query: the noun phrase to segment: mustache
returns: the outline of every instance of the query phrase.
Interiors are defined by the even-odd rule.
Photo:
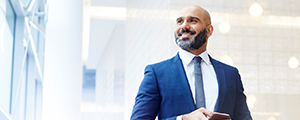
[[[182,30],[178,32],[177,36],[180,36],[180,34],[185,33],[190,33],[192,35],[196,34],[196,31],[192,31],[188,29],[184,30],[183,28]]]

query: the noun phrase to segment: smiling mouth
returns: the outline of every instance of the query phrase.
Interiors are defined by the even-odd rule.
[[[178,36],[184,38],[191,36],[193,34],[187,33],[183,33]]]
[[[182,30],[180,31],[179,31],[178,35],[177,33],[178,37],[188,37],[197,33],[194,31],[186,30]]]

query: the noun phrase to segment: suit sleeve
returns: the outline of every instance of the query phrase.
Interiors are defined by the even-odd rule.
[[[244,93],[244,90],[240,75],[239,74],[237,71],[237,88],[236,93],[237,91],[236,96],[237,96],[236,98],[235,109],[234,113],[233,120],[252,120],[252,118],[246,102],[246,97]]]
[[[135,99],[135,105],[134,105],[131,117],[131,120],[154,120],[159,112],[161,99],[158,85],[156,76],[154,71],[152,67],[148,65],[149,66],[146,66],[144,74],[144,78],[139,88],[138,94],[137,95]]]
[[[160,108],[161,101],[161,97],[158,83],[156,75],[154,70],[152,66],[149,65],[145,67],[144,78],[139,88],[138,94],[137,95],[135,99],[135,105],[134,105],[131,117],[131,120],[154,120],[159,112]],[[172,117],[168,118],[164,118],[161,120],[176,120],[177,115]]]

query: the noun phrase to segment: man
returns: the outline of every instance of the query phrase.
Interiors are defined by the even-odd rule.
[[[195,5],[184,7],[176,20],[177,26],[175,30],[175,40],[177,44],[181,49],[175,57],[162,62],[146,66],[144,74],[144,78],[140,86],[136,99],[131,118],[133,120],[148,119],[156,119],[156,115],[160,119],[166,119],[199,120],[207,120],[212,115],[212,111],[229,114],[232,120],[252,120],[251,116],[246,103],[246,97],[243,92],[243,86],[237,69],[231,66],[222,63],[210,57],[206,50],[208,38],[212,35],[213,29],[209,13],[204,9]]]

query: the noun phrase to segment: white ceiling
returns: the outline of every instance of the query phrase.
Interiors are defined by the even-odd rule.
[[[87,69],[96,69],[99,59],[101,59],[100,57],[103,53],[104,49],[107,44],[116,25],[124,25],[125,21],[125,20],[116,19],[107,17],[104,17],[99,14],[87,13],[89,14],[88,16],[84,15],[82,16],[89,17],[87,20],[90,20],[86,23],[84,22],[88,30],[83,30],[83,32],[90,32],[88,33],[82,33],[88,35],[86,38],[89,39],[88,46],[88,57],[85,63]],[[104,8],[108,11],[104,11],[105,12],[103,13],[108,13],[113,12],[106,9],[106,7],[123,7],[123,9],[126,5],[126,0],[104,0],[106,1],[100,0],[86,0],[86,3],[88,3],[85,8],[89,9],[90,7],[90,12],[104,12],[98,10],[102,10],[103,7]],[[84,41],[86,39],[84,38],[83,38]]]
[[[101,55],[103,54],[104,49],[108,42],[108,41],[111,37],[111,35],[116,25],[120,24],[124,24],[124,21],[111,20],[95,19],[91,19],[90,24],[90,37],[89,48],[88,59],[86,63],[86,67],[89,69],[96,69],[97,65]]]
[[[91,0],[91,5],[94,6],[104,6],[119,7],[125,7],[126,5],[126,0]]]

